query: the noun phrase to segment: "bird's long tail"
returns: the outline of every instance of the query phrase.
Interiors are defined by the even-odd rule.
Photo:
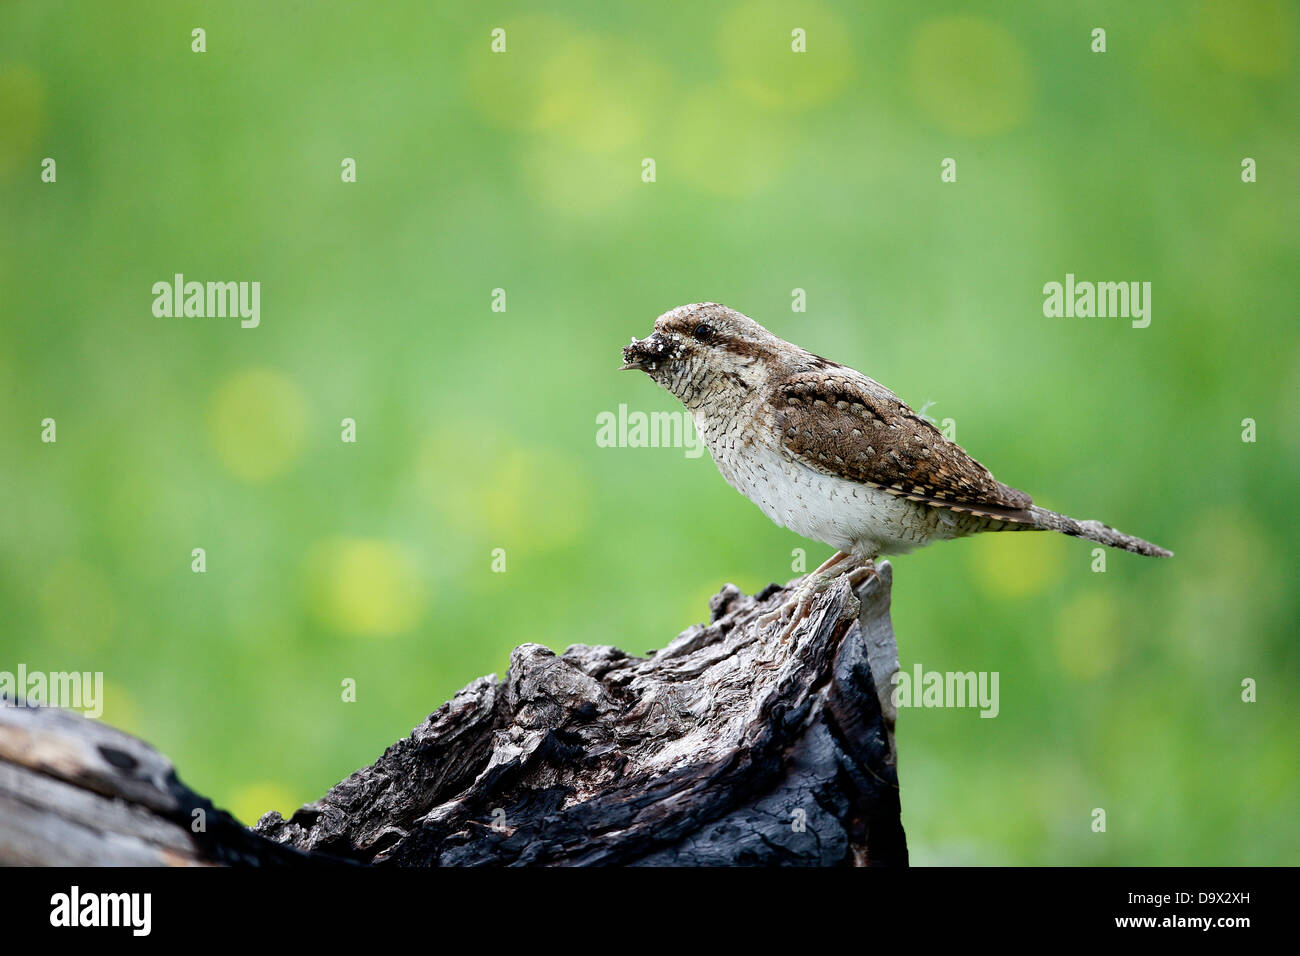
[[[1092,520],[1082,521],[1036,506],[1031,506],[1030,510],[1035,520],[1034,528],[1044,530],[1052,530],[1094,541],[1112,547],[1147,556],[1170,557],[1173,553],[1150,542],[1118,531],[1098,521]]]

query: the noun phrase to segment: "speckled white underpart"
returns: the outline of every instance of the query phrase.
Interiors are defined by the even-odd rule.
[[[986,524],[983,519],[958,514],[912,502],[872,486],[823,474],[794,459],[787,451],[761,434],[745,434],[733,423],[746,420],[741,416],[722,427],[696,414],[696,426],[726,482],[757,505],[772,521],[801,535],[869,559],[882,554],[902,554],[936,540],[946,540],[970,534]]]

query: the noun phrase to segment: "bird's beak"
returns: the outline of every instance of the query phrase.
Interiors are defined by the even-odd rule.
[[[637,369],[648,370],[656,368],[658,364],[666,359],[672,350],[672,344],[666,336],[657,331],[645,339],[639,340],[632,336],[630,344],[622,349],[624,363],[619,370]]]

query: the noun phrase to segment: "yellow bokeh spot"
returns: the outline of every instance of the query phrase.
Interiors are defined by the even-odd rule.
[[[130,733],[138,733],[145,729],[139,722],[139,711],[133,696],[122,685],[105,680],[103,686],[102,714],[100,718],[106,723]]]
[[[375,539],[336,538],[317,543],[307,561],[307,593],[312,611],[327,628],[343,634],[373,636],[391,635],[408,631],[419,622],[427,604],[426,592],[415,561],[406,549],[392,542]]]
[[[246,825],[251,826],[264,814],[272,810],[278,811],[287,820],[299,806],[289,789],[270,780],[242,785],[233,792],[225,809]]]
[[[645,53],[644,49],[613,36],[585,31],[575,25],[553,17],[528,16],[506,24],[507,52],[493,55],[476,48],[471,52],[468,70],[469,99],[492,123],[511,130],[558,133],[565,142],[585,150],[607,153],[645,140],[646,126],[670,106],[672,74]]]
[[[546,16],[524,16],[505,23],[507,52],[497,54],[487,53],[482,37],[475,36],[468,57],[468,100],[494,123],[505,128],[536,131],[549,128],[561,121],[572,108],[561,95],[557,101],[555,86],[538,81],[560,49],[565,48],[579,33],[577,26],[560,19]]]
[[[1029,112],[1032,90],[1032,77],[1029,63],[1019,42],[1001,26],[970,16],[952,16],[931,20],[920,27],[912,39],[907,56],[909,81],[915,101],[946,131],[969,136],[990,135],[1007,131],[1022,122]]]
[[[590,516],[590,483],[572,459],[544,448],[531,447],[483,422],[477,427],[452,427],[432,435],[424,442],[415,468],[423,496],[451,526],[463,532],[488,538],[492,545],[506,548],[508,554],[549,549],[569,544],[586,529]],[[474,470],[456,466],[470,448],[478,461]]]
[[[22,168],[22,175],[30,175],[33,179],[41,172],[36,164],[45,156],[32,153],[44,124],[46,109],[45,87],[40,77],[25,66],[11,65],[0,70],[0,131],[0,173]]]
[[[1094,591],[1077,595],[1060,609],[1057,615],[1055,635],[1055,645],[1063,670],[1076,679],[1091,680],[1113,670],[1122,652],[1121,641],[1126,637],[1119,626],[1120,616],[1112,598],[1104,592]]]
[[[1045,591],[1062,577],[1071,540],[1062,535],[1046,532],[1006,532],[981,534],[970,539],[970,554],[973,565],[972,576],[988,593],[1002,598],[1019,598]],[[1086,569],[1089,552],[1084,548],[1075,557],[1081,568]]]
[[[591,34],[583,34],[574,37],[554,51],[537,81],[545,92],[554,126],[567,142],[594,152],[612,152],[644,141],[648,121],[656,117],[666,106],[670,93],[671,76],[666,69],[644,55],[638,48],[611,37]]]
[[[492,55],[473,52],[469,68],[470,101],[492,122],[512,130],[539,134],[516,144],[513,150],[526,192],[554,211],[579,218],[608,216],[610,209],[631,199],[642,185],[639,164],[652,127],[674,107],[673,75],[642,48],[612,36],[584,31],[556,18],[527,17],[507,26],[507,53]]]
[[[758,191],[769,185],[786,166],[790,147],[788,130],[776,123],[733,88],[717,86],[693,91],[684,97],[675,119],[676,123],[671,140],[672,148],[665,161],[659,162],[658,175],[660,180],[680,174],[702,189],[722,196],[741,197]]]
[[[1176,594],[1170,602],[1171,621],[1157,636],[1182,653],[1212,659],[1230,646],[1237,653],[1252,653],[1255,646],[1268,639],[1267,621],[1271,610],[1293,600],[1293,574],[1278,569],[1287,568],[1287,558],[1278,551],[1256,516],[1241,505],[1228,504],[1207,508],[1189,517],[1184,540],[1172,544],[1179,567]]]
[[[44,631],[50,640],[66,647],[81,649],[99,645],[111,638],[119,618],[119,603],[108,580],[97,568],[77,559],[69,559],[58,564],[44,578],[41,584],[40,601]]]
[[[1211,52],[1203,37],[1198,37],[1195,23],[1188,19],[1153,34],[1140,64],[1153,101],[1150,112],[1163,123],[1172,123],[1198,135],[1235,139],[1243,129],[1251,128],[1261,109],[1261,100],[1246,77],[1228,70]]]
[[[721,57],[729,80],[748,98],[762,106],[786,110],[806,109],[826,102],[845,88],[854,69],[848,28],[830,7],[814,0],[783,2],[776,0],[755,0],[733,7],[723,18],[719,40]],[[805,52],[794,52],[792,30],[804,30]]]
[[[1199,13],[1200,32],[1203,42],[1213,58],[1226,68],[1242,73],[1259,76],[1274,76],[1283,74],[1287,68],[1292,54],[1292,18],[1281,0],[1242,0],[1207,2],[1203,0]]]
[[[306,417],[306,403],[299,388],[286,377],[270,369],[253,369],[235,373],[219,386],[211,398],[208,416],[209,437],[218,459],[227,470],[239,478],[253,482],[265,481],[282,473],[298,458],[302,448]]]

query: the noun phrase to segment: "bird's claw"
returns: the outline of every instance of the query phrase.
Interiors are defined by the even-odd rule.
[[[796,627],[807,615],[813,599],[826,590],[841,576],[847,577],[850,588],[856,592],[862,585],[877,573],[873,562],[856,563],[845,571],[839,567],[846,559],[855,560],[852,555],[841,552],[837,553],[808,575],[780,605],[757,618],[756,625],[762,629],[775,622],[784,622],[789,614],[789,622],[781,631],[778,640],[783,643],[791,638]]]

